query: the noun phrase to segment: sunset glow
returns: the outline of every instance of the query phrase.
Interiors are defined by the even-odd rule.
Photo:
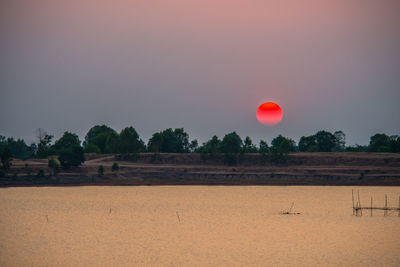
[[[267,102],[259,106],[256,113],[257,119],[259,122],[265,125],[270,126],[278,124],[282,119],[283,115],[283,112],[280,106],[275,103],[271,102]]]

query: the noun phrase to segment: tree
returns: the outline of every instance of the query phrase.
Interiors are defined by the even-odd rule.
[[[344,151],[345,149],[345,143],[346,145],[345,138],[345,133],[342,131],[335,131],[334,134],[335,140],[335,144],[334,151]]]
[[[87,153],[95,153],[100,154],[101,152],[101,151],[98,146],[92,143],[91,143],[87,145],[86,145],[84,149],[84,152]]]
[[[299,151],[302,152],[313,152],[317,151],[317,147],[316,138],[313,134],[313,136],[303,136],[300,138],[299,145]]]
[[[108,154],[111,153],[117,153],[119,152],[120,136],[116,133],[108,133],[107,136],[105,144],[104,153]]]
[[[213,136],[211,139],[204,143],[203,144],[203,145],[196,150],[199,152],[205,154],[209,154],[214,155],[217,153],[221,152],[221,141],[217,136]]]
[[[233,133],[226,134],[223,139],[221,143],[221,150],[225,155],[225,159],[229,165],[233,165],[237,164],[238,156],[241,151],[242,145],[242,140],[239,135],[235,132],[231,132]]]
[[[83,148],[80,145],[80,141],[77,135],[69,132],[64,132],[64,135],[60,139],[55,142],[54,149],[59,156],[58,159],[60,163],[63,168],[68,168],[72,166],[76,167],[81,165],[85,161]]]
[[[336,142],[336,138],[335,137],[332,133],[325,131],[320,131],[316,133],[315,137],[317,145],[317,151],[320,152],[331,152],[335,146]]]
[[[117,162],[114,162],[112,166],[112,172],[118,171],[119,170],[119,166]]]
[[[11,150],[7,147],[6,147],[1,154],[1,158],[2,168],[5,170],[3,171],[8,171],[10,168],[12,164],[11,162],[12,160],[12,155]]]
[[[121,132],[119,136],[118,152],[121,153],[136,153],[141,152],[145,150],[145,146],[143,141],[140,139],[138,134],[134,128],[132,127],[125,127]]]
[[[193,153],[194,152],[196,151],[198,147],[198,143],[197,139],[195,139],[191,141],[189,145],[189,151]]]
[[[108,133],[103,133],[96,135],[92,140],[91,138],[91,142],[86,145],[85,147],[89,145],[89,144],[93,144],[97,146],[100,150],[102,154],[104,154],[106,150],[107,140],[108,140],[110,135],[118,135],[114,132],[106,132]]]
[[[184,130],[184,128],[178,128],[174,129],[174,134],[177,140],[178,147],[177,152],[178,153],[188,153],[189,151],[189,135]]]
[[[0,153],[2,153],[3,149],[7,146],[6,139],[6,137],[1,135],[0,136]]]
[[[113,133],[117,133],[113,129],[105,125],[95,125],[97,126],[93,126],[88,132],[85,137],[83,144],[85,146],[91,143],[95,137],[101,134]],[[105,143],[103,147],[104,149],[105,147]],[[100,149],[100,146],[99,147]]]
[[[89,130],[85,137],[83,144],[85,150],[95,152],[96,150],[94,146],[87,147],[90,145],[95,145],[100,151],[100,153],[116,153],[118,149],[118,139],[119,137],[115,130],[105,125],[96,125]]]
[[[262,154],[267,154],[269,152],[269,148],[267,142],[263,140],[260,140],[259,145],[259,153]]]
[[[395,135],[390,137],[390,151],[394,153],[399,153],[400,151],[400,137],[397,135]]]
[[[149,140],[147,147],[149,152],[160,152],[162,148],[163,137],[161,132],[157,132],[156,134],[155,132]]]
[[[204,143],[194,151],[201,154],[200,155],[202,160],[206,160],[208,154],[211,158],[214,158],[216,154],[221,152],[221,140],[219,140],[217,136],[213,136],[211,139]]]
[[[63,168],[68,168],[72,166],[77,167],[81,165],[85,160],[84,155],[83,148],[79,146],[74,146],[67,148],[60,151],[58,159],[60,163]]]
[[[76,146],[80,146],[80,142],[79,138],[76,134],[72,133],[66,131],[61,138],[57,140],[53,146],[55,153],[59,154],[58,153],[62,150],[71,147]]]
[[[173,130],[169,128],[161,132],[154,133],[150,139],[148,143],[148,150],[151,152],[177,153],[185,153],[189,152],[189,135],[185,132],[183,128],[177,128]]]
[[[269,148],[267,142],[263,140],[260,140],[259,145],[259,149],[258,151],[261,155],[261,162],[263,165],[266,161],[267,157],[267,153],[269,153]]]
[[[256,147],[252,142],[251,138],[248,136],[247,135],[244,141],[243,149],[244,153],[255,153],[257,152],[257,148]]]
[[[38,143],[37,148],[37,152],[36,154],[38,158],[45,158],[51,154],[52,154],[52,151],[50,145],[54,136],[47,134],[43,129],[39,128],[37,131]]]
[[[291,139],[285,137],[281,135],[278,136],[272,140],[271,145],[272,160],[276,163],[283,163],[287,162],[288,158],[288,154],[295,151],[295,142]]]
[[[390,150],[390,137],[385,134],[376,134],[370,137],[370,141],[368,149],[369,152],[389,152]]]
[[[19,139],[15,140],[14,138],[10,137],[6,139],[4,136],[0,136],[0,155],[7,146],[14,158],[17,158],[25,160],[29,158],[34,157],[35,151],[35,147],[31,145],[31,146],[26,145],[25,141],[23,139]]]

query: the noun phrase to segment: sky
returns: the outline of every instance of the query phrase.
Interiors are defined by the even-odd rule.
[[[1,0],[0,8],[0,135],[22,138],[28,143],[35,141],[36,129],[41,127],[58,139],[65,130],[77,133],[82,139],[91,127],[98,124],[106,124],[118,131],[127,126],[133,126],[146,142],[154,132],[170,128],[184,127],[192,139],[197,138],[201,143],[216,135],[220,137],[234,130],[243,137],[248,135],[256,142],[262,138],[269,143],[280,133],[297,141],[304,135],[311,135],[321,130],[346,132],[347,145],[368,144],[370,135],[382,132],[389,135],[400,134],[400,0],[338,0],[325,1],[209,0],[194,1],[188,0],[67,0]],[[258,105],[273,100],[283,108],[282,122],[274,126],[266,126],[257,122],[256,113]]]

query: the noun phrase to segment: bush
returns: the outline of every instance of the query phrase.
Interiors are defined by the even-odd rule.
[[[45,172],[44,169],[40,169],[37,174],[37,177],[40,178],[45,176]]]
[[[118,163],[114,162],[112,166],[112,172],[117,171],[119,170],[119,166]]]
[[[12,164],[11,165],[12,155],[10,150],[7,146],[3,151],[1,155],[1,158],[2,166],[4,170],[5,171],[9,170]]]
[[[52,169],[53,169],[53,175],[57,175],[57,174],[59,171],[60,167],[57,161],[56,160],[51,158],[51,159],[48,160],[48,167]]]
[[[103,176],[104,172],[104,168],[103,165],[100,165],[98,168],[98,174],[99,176]]]
[[[78,167],[79,166],[84,162],[84,155],[83,148],[80,146],[77,145],[64,149],[59,152],[59,156],[58,158],[60,163],[63,168],[68,168],[72,166]]]

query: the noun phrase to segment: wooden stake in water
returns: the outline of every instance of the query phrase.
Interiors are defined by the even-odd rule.
[[[353,211],[353,217],[355,215],[355,211],[354,200],[354,193],[352,188],[352,197]],[[399,201],[400,201],[400,197],[399,196]],[[400,206],[400,202],[399,203]]]
[[[371,196],[371,216],[372,216],[373,202],[373,198]]]
[[[362,215],[362,211],[360,198],[359,189],[358,191],[358,200],[360,212],[361,217]]]

